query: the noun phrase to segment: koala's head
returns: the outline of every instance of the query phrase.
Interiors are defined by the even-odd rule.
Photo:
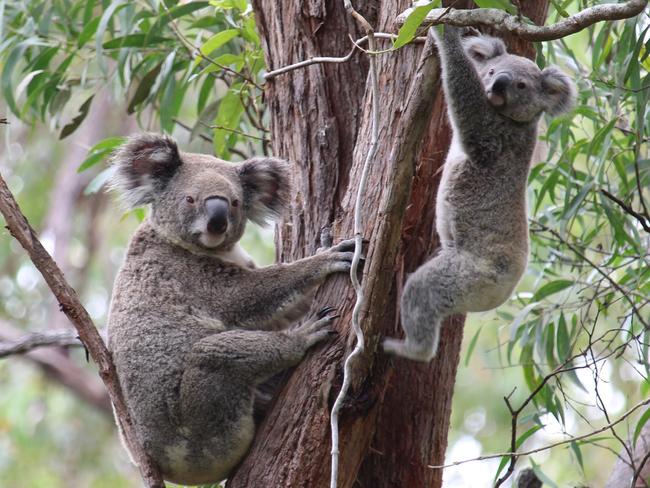
[[[120,192],[126,205],[131,208],[151,203],[151,223],[158,232],[169,240],[194,252],[215,252],[228,249],[242,237],[247,219],[262,224],[267,218],[277,216],[287,204],[290,190],[290,171],[288,162],[277,158],[253,158],[240,163],[230,163],[209,155],[179,152],[176,143],[168,137],[152,134],[143,134],[131,138],[117,150],[112,159],[115,170],[110,186]]]
[[[464,39],[464,48],[475,66],[483,83],[489,103],[501,114],[518,122],[535,122],[542,112],[557,115],[569,111],[575,102],[576,90],[573,81],[556,67],[552,66],[541,70],[533,61],[520,56],[508,54],[504,43],[500,39],[483,35],[469,38]]]

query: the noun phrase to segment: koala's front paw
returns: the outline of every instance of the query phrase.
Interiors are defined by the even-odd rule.
[[[334,308],[330,307],[325,307],[319,311],[314,319],[308,321],[293,331],[293,333],[301,336],[305,340],[307,349],[311,347],[315,344],[337,333],[329,327],[335,319],[339,317]]]
[[[326,270],[326,274],[342,272],[349,272],[350,270],[354,254],[355,244],[355,239],[349,239],[341,242],[323,251],[322,254],[327,260],[328,265]],[[366,258],[362,255],[361,259],[362,261]]]

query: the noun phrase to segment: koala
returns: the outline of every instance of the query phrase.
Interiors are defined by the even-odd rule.
[[[528,235],[526,189],[533,151],[536,145],[538,123],[543,112],[554,115],[569,111],[575,100],[575,84],[555,66],[540,70],[536,64],[524,57],[508,54],[504,43],[496,38],[482,35],[461,41],[460,29],[444,25],[444,35],[435,35],[441,62],[443,83],[453,134],[436,200],[436,227],[441,246],[437,254],[408,277],[401,299],[401,322],[406,340],[384,339],[383,348],[386,352],[423,362],[430,361],[437,351],[441,321],[451,314],[485,311],[495,308],[508,299],[526,268],[528,251]]]
[[[150,216],[137,228],[115,282],[108,322],[108,344],[139,442],[159,467],[165,480],[184,485],[216,483],[226,478],[249,449],[255,430],[253,414],[257,385],[299,362],[309,348],[333,334],[329,327],[336,316],[330,307],[296,328],[286,327],[305,314],[314,292],[329,274],[349,272],[355,243],[350,239],[315,255],[290,263],[258,268],[238,244],[248,220],[261,223],[283,211],[290,192],[290,163],[276,158],[255,158],[236,164],[207,155],[180,152],[172,138],[149,134],[131,138],[114,154],[112,187],[120,192],[127,206],[151,205]]]

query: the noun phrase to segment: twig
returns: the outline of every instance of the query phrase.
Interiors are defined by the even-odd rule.
[[[3,117],[1,118],[0,119],[0,124],[9,124],[8,119]]]
[[[643,193],[643,188],[641,182],[641,178],[639,166],[639,153],[638,155],[640,144],[637,138],[637,143],[635,149],[635,158],[634,163],[636,184],[640,202],[643,209],[644,215],[647,220],[650,221],[650,213],[646,205],[645,200]],[[637,136],[638,139],[638,133]]]
[[[423,28],[442,23],[457,26],[488,26],[495,31],[503,34],[509,33],[529,41],[547,41],[561,38],[580,31],[598,22],[619,20],[633,17],[641,13],[648,4],[648,0],[630,0],[623,3],[612,3],[597,5],[585,9],[552,25],[542,26],[527,23],[524,18],[509,14],[503,10],[490,8],[467,10],[452,9],[448,10],[443,19],[441,15],[447,10],[442,8],[432,9],[427,15],[421,26]],[[413,9],[411,8],[399,15],[396,20],[396,25],[401,26]]]
[[[68,347],[79,347],[83,346],[76,331],[70,330],[56,330],[54,331],[46,331],[30,333],[12,341],[0,341],[0,359],[15,354],[23,354],[37,348],[49,346]],[[99,331],[102,338],[106,337],[105,331]]]
[[[243,136],[244,137],[250,138],[269,143],[271,141],[267,138],[262,137],[247,133],[237,129],[225,127],[220,125],[209,125],[208,127],[212,129],[223,130],[229,132],[235,133]]]
[[[20,243],[27,252],[35,266],[40,272],[58,301],[61,309],[75,326],[80,338],[98,367],[99,373],[107,389],[115,410],[116,416],[124,435],[127,446],[138,467],[145,486],[149,488],[164,488],[164,483],[157,467],[143,449],[136,436],[133,424],[126,405],[111,356],[87,312],[81,303],[76,293],[66,281],[62,272],[39,241],[34,230],[30,226],[2,177],[0,175],[0,212],[5,218],[8,230]]]
[[[635,469],[633,478],[629,488],[635,488],[637,481],[641,475],[643,468],[647,462],[650,458],[650,450],[644,456],[639,463],[638,467]],[[649,485],[647,483],[644,479],[643,481],[646,487]],[[630,461],[634,458],[630,457]]]
[[[265,80],[269,80],[278,76],[297,69],[306,67],[314,64],[331,63],[343,63],[349,61],[357,49],[362,49],[358,46],[368,41],[368,36],[352,41],[353,45],[352,49],[346,56],[338,57],[313,57],[303,61],[270,71],[264,75]],[[385,33],[374,33],[373,37],[377,39],[386,39],[393,40],[397,38],[397,35]],[[426,41],[426,37],[417,37],[411,42],[419,43],[423,43]],[[371,49],[370,48],[370,52],[376,52]]]
[[[370,146],[363,165],[355,202],[354,219],[355,248],[350,271],[350,276],[356,295],[356,299],[352,314],[352,327],[356,337],[355,347],[345,360],[343,371],[343,383],[332,409],[331,416],[331,467],[330,488],[337,488],[339,461],[339,430],[338,423],[340,410],[347,394],[351,382],[352,372],[352,363],[354,358],[362,354],[364,349],[364,336],[360,323],[360,314],[365,300],[364,291],[357,274],[363,246],[361,213],[362,203],[366,190],[366,185],[371,161],[373,161],[378,147],[379,103],[379,93],[376,56],[369,56],[370,90],[372,100],[371,125],[371,137]],[[368,47],[373,51],[376,49],[374,31],[366,19],[355,11],[350,0],[344,0],[344,4],[347,11],[364,26],[367,34]],[[354,48],[349,55],[353,54]]]
[[[601,188],[600,192],[609,199],[616,203],[620,207],[628,214],[632,216],[640,223],[642,227],[646,232],[650,233],[650,223],[646,221],[646,219],[644,216],[637,212],[624,202],[606,190]]]
[[[516,454],[517,425],[518,417],[523,407],[515,411],[510,403],[510,399],[516,390],[514,389],[508,396],[504,397],[504,400],[511,416],[511,451]],[[514,453],[510,459],[509,467],[502,477],[495,483],[495,488],[497,488],[503,484],[512,474],[514,470],[518,456]]]
[[[610,423],[600,428],[579,436],[572,437],[568,439],[549,444],[545,446],[527,451],[517,452],[506,452],[490,454],[453,462],[442,465],[429,465],[428,468],[433,469],[443,469],[468,463],[498,458],[516,456],[518,457],[527,456],[541,452],[570,443],[586,439],[610,429],[622,422],[642,407],[650,404],[650,399],[646,399],[636,404],[617,419]]]

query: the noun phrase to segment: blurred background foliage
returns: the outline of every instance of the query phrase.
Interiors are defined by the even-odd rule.
[[[545,149],[535,161],[530,179],[531,264],[513,299],[495,312],[469,316],[453,408],[448,458],[450,462],[510,449],[511,415],[503,399],[507,396],[514,410],[527,401],[517,419],[518,446],[527,451],[594,431],[649,397],[648,363],[650,204],[649,111],[650,83],[650,26],[647,13],[636,19],[595,26],[564,39],[538,46],[538,64],[559,64],[579,85],[579,104],[573,114],[550,123],[542,132]],[[183,148],[237,161],[269,151],[267,121],[262,90],[264,59],[251,10],[246,0],[219,0],[185,2],[64,0],[15,2],[0,0],[0,118],[7,117],[9,125],[0,125],[0,169],[24,211],[101,328],[105,324],[112,282],[130,235],[142,214],[123,215],[101,189],[110,174],[105,159],[125,135],[142,129],[172,133]],[[99,380],[81,350],[48,350],[0,361],[0,485],[28,487],[101,486],[137,486],[138,479],[119,443]],[[20,247],[4,229],[0,233],[0,340],[8,340],[28,331],[67,327],[64,317]],[[523,458],[517,466],[531,465],[549,486],[604,486],[621,445],[646,426],[645,405],[611,430]],[[447,469],[446,486],[489,486],[506,463],[498,458]],[[273,230],[250,226],[243,245],[261,265],[273,262]],[[550,21],[582,6],[581,1],[551,5]]]

